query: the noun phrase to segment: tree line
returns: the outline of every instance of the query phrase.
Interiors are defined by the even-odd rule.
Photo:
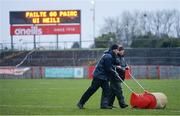
[[[109,17],[105,18],[104,23],[100,31],[100,36],[96,37],[94,47],[99,48],[103,48],[107,47],[113,43],[120,43],[128,47],[152,47],[150,48],[157,47],[180,47],[180,11],[176,10],[162,10],[160,11],[132,11],[134,12],[124,11],[120,16],[114,17]]]

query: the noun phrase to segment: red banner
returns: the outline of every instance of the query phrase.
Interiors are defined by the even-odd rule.
[[[44,25],[46,26],[42,25],[44,26],[11,26],[10,33],[12,35],[50,35],[65,34],[80,34],[80,25]]]
[[[89,79],[93,79],[93,72],[95,68],[95,66],[89,66],[88,69],[88,77]]]

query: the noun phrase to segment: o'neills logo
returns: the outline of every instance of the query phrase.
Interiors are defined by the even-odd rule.
[[[41,31],[43,30],[37,27],[31,27],[26,29],[24,28],[16,28],[14,31],[15,35],[40,35],[44,32]]]

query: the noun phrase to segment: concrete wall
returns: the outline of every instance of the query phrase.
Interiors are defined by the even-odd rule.
[[[100,50],[72,50],[52,51],[36,51],[31,54],[21,66],[72,66],[84,66],[95,65],[105,50],[106,49]],[[125,58],[129,65],[169,65],[180,66],[180,48],[136,48],[132,49],[126,49],[125,52]],[[8,51],[10,52],[4,52],[0,54],[0,66],[14,66],[21,62],[24,58],[29,52],[30,51],[18,52],[13,52],[15,53]],[[9,59],[5,59],[7,58],[7,55]]]

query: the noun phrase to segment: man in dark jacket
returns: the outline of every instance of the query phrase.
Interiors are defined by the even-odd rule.
[[[77,105],[79,109],[83,109],[85,104],[88,100],[99,88],[100,87],[102,88],[102,92],[104,97],[103,98],[101,101],[101,108],[104,109],[112,109],[112,107],[110,107],[108,102],[109,98],[110,91],[109,84],[109,79],[116,76],[115,72],[113,70],[113,66],[116,62],[116,57],[118,52],[119,46],[117,44],[113,44],[115,45],[112,45],[109,51],[105,52],[96,66],[95,70],[94,71],[93,79],[91,85],[82,96]]]
[[[109,102],[109,106],[113,106],[114,100],[115,100],[115,96],[117,97],[119,105],[121,108],[125,108],[129,106],[125,103],[125,102],[122,89],[121,85],[121,81],[120,79],[115,77],[116,78],[111,78],[110,83],[110,93]],[[125,70],[129,68],[126,63],[125,59],[124,58],[124,49],[123,47],[119,47],[119,51],[118,56],[116,62],[117,60],[117,64],[116,69],[118,70],[116,70],[123,81],[125,78]]]

